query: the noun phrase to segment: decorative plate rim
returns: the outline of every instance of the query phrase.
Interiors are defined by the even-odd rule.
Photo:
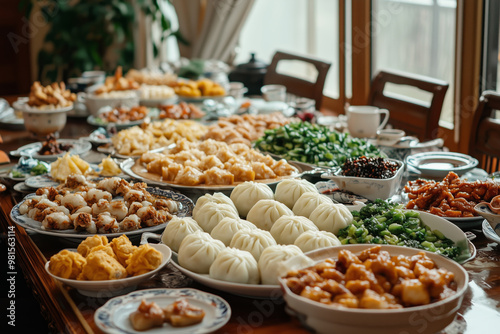
[[[186,327],[186,332],[197,333],[207,333],[212,332],[224,326],[230,319],[232,311],[228,302],[219,296],[199,290],[191,288],[181,288],[177,289],[167,288],[157,288],[155,289],[148,289],[131,292],[125,295],[115,297],[108,300],[105,304],[98,308],[94,314],[94,321],[99,328],[105,332],[113,334],[124,333],[139,333],[135,331],[131,332],[125,331],[121,328],[113,321],[112,316],[122,305],[142,299],[157,297],[174,297],[172,298],[186,297],[191,298],[204,303],[209,307],[215,309],[215,317],[210,324],[202,324],[202,328],[198,328],[191,332],[192,328]]]

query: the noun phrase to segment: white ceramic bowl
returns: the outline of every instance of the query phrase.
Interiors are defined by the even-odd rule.
[[[134,90],[125,91],[112,92],[108,95],[105,94],[101,95],[96,95],[92,93],[79,93],[78,96],[79,101],[85,104],[90,114],[94,116],[97,116],[101,108],[109,106],[112,107],[116,107],[121,106],[130,108],[139,105],[139,92]]]
[[[399,140],[405,136],[405,132],[403,130],[395,129],[381,129],[377,131],[377,140],[379,145],[383,145],[390,146],[396,144]]]
[[[54,109],[39,109],[30,107],[27,103],[29,99],[23,98],[13,103],[14,109],[22,111],[25,128],[29,131],[38,135],[43,136],[60,131],[64,128],[67,118],[67,112],[73,110],[73,105],[67,107]]]
[[[440,255],[424,251],[438,266],[454,273],[457,290],[455,294],[443,300],[426,305],[399,309],[392,309],[386,310],[337,308],[319,303],[293,293],[286,285],[284,280],[280,279],[285,301],[292,310],[305,317],[305,323],[319,333],[331,333],[354,334],[365,333],[376,334],[405,333],[410,334],[433,333],[439,332],[453,321],[461,305],[465,293],[468,287],[468,273],[458,264]],[[347,249],[356,254],[375,245],[362,245],[348,245],[326,248],[307,253],[307,255],[319,261],[329,258],[337,258],[340,250]],[[421,250],[398,246],[382,245],[382,250],[387,250],[392,255],[415,255]]]
[[[493,213],[490,209],[486,203],[479,203],[474,207],[474,211],[479,215],[480,215],[486,219],[491,227],[499,237],[500,235],[500,214]]]
[[[383,199],[387,199],[396,194],[401,183],[404,169],[404,164],[402,161],[391,159],[387,159],[387,160],[398,163],[399,167],[397,171],[393,177],[386,179],[381,179],[345,176],[341,175],[342,170],[340,169],[333,174],[327,174],[329,173],[322,174],[322,178],[330,179],[333,180],[340,190],[352,192],[353,193],[364,197],[372,201],[378,198]]]
[[[162,261],[159,267],[145,274],[114,280],[88,281],[62,278],[52,274],[49,270],[50,261],[47,262],[45,266],[47,273],[55,279],[65,284],[74,288],[83,295],[93,297],[110,297],[127,293],[133,291],[139,283],[147,280],[155,274],[170,261],[172,253],[169,247],[163,244],[149,244],[155,249],[162,253]]]

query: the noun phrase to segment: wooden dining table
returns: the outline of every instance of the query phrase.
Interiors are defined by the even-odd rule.
[[[26,280],[40,305],[44,316],[50,327],[55,333],[102,333],[94,321],[94,312],[111,298],[105,291],[100,297],[87,297],[51,278],[45,270],[45,264],[51,256],[64,248],[73,247],[65,239],[29,231],[15,224],[9,214],[14,205],[22,200],[23,194],[15,192],[9,184],[8,190],[0,193],[0,228],[3,234],[10,238],[14,249],[13,260],[22,270],[14,275],[16,280]],[[279,294],[278,287],[273,298],[248,298],[213,289],[202,285],[185,276],[172,265],[169,264],[150,280],[139,285],[137,289],[160,288],[177,288],[190,287],[218,295],[227,301],[231,308],[231,319],[215,333],[257,333],[266,334],[289,333],[306,333],[310,331],[298,319],[287,311],[286,304]],[[491,333],[500,331],[500,245],[487,240],[480,229],[469,230],[476,236],[472,241],[478,251],[476,257],[463,265],[469,275],[469,287],[457,316],[453,323],[440,333],[446,334],[463,333]],[[28,143],[40,140],[25,131],[0,129],[0,134],[3,139],[0,149],[8,152]],[[67,124],[60,134],[60,138],[76,138],[87,136],[94,128],[88,124],[84,118],[68,118]],[[21,312],[23,305],[17,305],[17,312]],[[12,157],[13,163],[17,159]],[[8,253],[1,256],[7,257]],[[427,333],[424,328],[422,333]]]

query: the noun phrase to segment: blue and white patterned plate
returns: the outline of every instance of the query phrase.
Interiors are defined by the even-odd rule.
[[[70,229],[66,230],[47,230],[42,227],[41,223],[24,215],[20,214],[19,208],[25,200],[35,196],[35,194],[29,194],[21,202],[14,206],[10,213],[10,217],[15,223],[24,228],[42,234],[73,239],[84,239],[93,234],[90,234],[85,231],[78,231]],[[179,217],[188,217],[192,216],[192,211],[194,207],[193,201],[185,195],[171,191],[157,188],[148,187],[146,188],[148,192],[157,197],[169,199],[176,201],[179,205],[179,210],[175,215]],[[109,238],[119,237],[124,234],[129,237],[141,234],[145,232],[153,232],[162,231],[167,223],[131,231],[119,232],[115,233],[99,234],[97,235],[104,235]]]
[[[27,178],[24,182],[28,187],[35,189],[46,187],[57,187],[60,183],[52,178],[50,174],[44,174],[42,175],[32,176]]]
[[[97,326],[103,331],[110,334],[122,334],[143,333],[134,330],[128,318],[132,312],[136,311],[142,300],[149,302],[154,302],[163,308],[181,298],[185,298],[192,305],[201,308],[205,311],[205,316],[201,323],[185,327],[173,327],[168,324],[148,330],[147,334],[166,333],[210,333],[224,326],[229,320],[231,316],[231,309],[228,303],[221,297],[194,289],[147,289],[133,292],[123,296],[112,298],[97,310],[94,315],[94,320]]]

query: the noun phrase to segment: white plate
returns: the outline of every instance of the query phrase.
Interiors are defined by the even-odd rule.
[[[444,178],[450,171],[454,172],[458,175],[462,175],[476,167],[478,164],[478,160],[468,155],[452,152],[425,152],[411,155],[406,158],[406,163],[420,172],[422,176],[427,176],[437,178]]]
[[[49,155],[41,155],[37,153],[41,148],[43,144],[42,142],[37,142],[35,143],[29,144],[21,147],[16,150],[10,152],[10,154],[17,157],[24,156],[30,156],[33,158],[44,161],[55,161],[58,157],[62,157],[67,153],[66,151],[59,154]],[[68,139],[57,139],[57,143],[68,145],[69,144],[74,145],[68,152],[73,155],[81,155],[91,150],[92,146],[89,142],[85,141]]]
[[[491,241],[500,244],[500,237],[493,229],[490,225],[487,220],[483,220],[482,225],[482,231],[486,238]]]
[[[189,186],[166,182],[157,181],[148,179],[135,173],[132,169],[136,162],[136,161],[130,158],[121,163],[120,166],[123,172],[133,178],[138,179],[149,184],[166,187],[165,186],[182,190],[194,190],[217,191],[225,191],[234,189],[237,185],[244,182],[240,182],[230,185],[207,185]],[[293,164],[295,163],[288,162],[293,166],[298,169],[298,173],[276,179],[256,180],[255,182],[265,183],[270,186],[278,183],[282,180],[288,178],[293,178],[300,177],[301,170],[300,166]]]
[[[14,110],[11,108],[7,109],[9,110],[3,111],[0,115],[0,126],[1,126],[10,130],[20,130],[24,129],[24,120],[25,119],[16,117]]]
[[[104,297],[108,298],[114,296],[122,294],[135,290],[136,286],[140,283],[147,280],[155,274],[170,261],[172,252],[168,246],[161,244],[151,244],[150,246],[162,253],[162,262],[157,268],[149,272],[140,275],[113,280],[89,281],[84,280],[68,279],[59,277],[53,274],[49,271],[50,259],[45,265],[45,269],[48,274],[55,279],[63,283],[76,289],[80,294],[91,297]]]
[[[57,187],[60,183],[52,178],[50,174],[45,174],[41,175],[33,176],[27,178],[24,182],[26,186],[27,186],[34,189],[45,187]]]
[[[28,217],[27,215],[20,215],[19,208],[25,200],[35,195],[34,193],[27,196],[19,203],[13,207],[10,213],[10,217],[15,223],[24,228],[42,234],[71,239],[84,239],[93,234],[90,234],[85,231],[82,232],[69,229],[67,230],[49,230],[43,229],[41,223]],[[194,204],[191,199],[184,195],[176,192],[162,189],[148,187],[146,190],[155,196],[174,200],[180,204],[179,210],[175,215],[179,217],[191,217]],[[130,237],[131,236],[139,235],[145,232],[151,232],[162,231],[165,227],[166,224],[161,224],[159,225],[131,231],[119,232],[115,233],[99,234],[111,238],[118,237],[124,234]]]
[[[175,328],[165,323],[163,327],[152,328],[146,332],[150,334],[171,333],[181,333],[192,334],[210,333],[224,326],[229,320],[231,316],[231,309],[228,303],[221,297],[198,290],[185,288],[187,289],[152,289],[136,291],[124,296],[115,297],[95,311],[94,320],[97,326],[103,331],[110,334],[135,333],[146,333],[135,331],[130,324],[129,315],[137,309],[143,299],[149,302],[154,302],[163,308],[173,303],[179,298],[186,298],[188,302],[194,306],[201,308],[205,311],[205,316],[202,322],[191,326]]]
[[[178,262],[177,254],[172,251],[172,264],[185,275],[191,278],[197,282],[206,286],[222,291],[236,295],[255,298],[276,298],[282,295],[279,285],[246,284],[229,282],[211,278],[206,274],[198,274],[182,267]]]

